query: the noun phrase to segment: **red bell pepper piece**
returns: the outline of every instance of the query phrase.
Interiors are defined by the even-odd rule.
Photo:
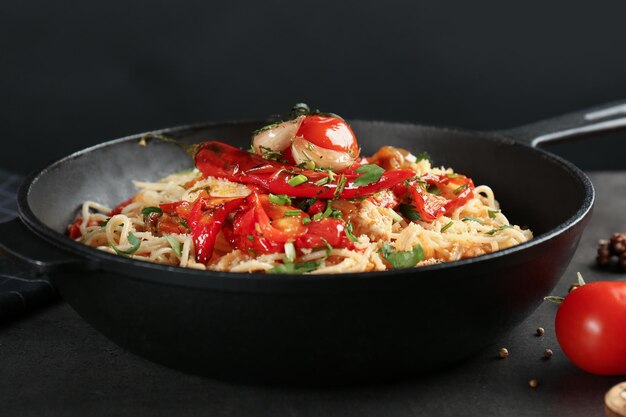
[[[306,248],[324,247],[327,243],[332,246],[352,249],[354,246],[345,233],[345,222],[339,219],[327,218],[310,223],[306,234],[300,237],[294,242],[297,249]]]
[[[186,218],[190,213],[193,206],[193,203],[186,201],[179,201],[177,202],[160,204],[160,207],[163,212],[172,215],[177,215],[181,217]]]
[[[446,213],[445,207],[448,201],[449,200],[431,193],[428,193],[420,183],[416,181],[411,181],[408,186],[408,193],[411,199],[411,204],[413,205],[423,221],[432,221],[440,217]]]
[[[407,187],[399,185],[393,188],[397,196],[401,197],[408,194],[411,203],[419,214],[423,221],[432,221],[440,217],[445,214],[449,215],[456,209],[464,204],[473,197],[474,184],[472,180],[466,176],[455,174],[445,174],[437,175],[429,174],[422,177],[418,180],[410,181]],[[427,191],[424,182],[437,188],[440,196]]]
[[[215,199],[205,198],[200,198],[196,200],[186,221],[191,230],[195,246],[196,258],[201,263],[207,264],[211,257],[217,236],[221,228],[223,223],[229,214],[243,203],[244,198],[226,199],[219,199],[216,205]]]
[[[442,196],[448,200],[445,206],[445,214],[450,214],[457,208],[463,205],[469,200],[473,198],[474,184],[471,178],[458,174],[442,174],[438,176],[434,175],[428,175],[423,177],[423,180],[430,184],[435,185],[440,191]]]

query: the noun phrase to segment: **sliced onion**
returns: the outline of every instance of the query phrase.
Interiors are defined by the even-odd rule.
[[[322,168],[329,168],[336,172],[342,171],[348,168],[355,162],[355,158],[352,157],[346,152],[331,150],[317,146],[302,137],[295,137],[291,147],[292,155],[297,166],[303,163],[307,164],[311,162],[317,167]]]
[[[305,116],[300,116],[295,119],[283,122],[276,125],[271,125],[264,128],[253,136],[252,145],[256,153],[263,156],[263,151],[261,148],[282,152],[289,147],[299,128]]]

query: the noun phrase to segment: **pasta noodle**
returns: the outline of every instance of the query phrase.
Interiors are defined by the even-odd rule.
[[[350,218],[357,239],[351,247],[302,248],[295,262],[316,262],[316,268],[306,273],[327,274],[389,270],[389,263],[382,250],[386,244],[398,252],[409,252],[419,245],[424,255],[418,266],[458,260],[490,253],[517,245],[533,238],[532,232],[511,224],[502,212],[491,188],[485,185],[475,186],[472,197],[451,212],[430,221],[412,221],[398,214],[397,209],[377,205],[375,197],[351,201],[338,199],[330,203],[331,208]],[[286,263],[284,252],[257,254],[234,248],[220,231],[217,237],[212,256],[206,264],[198,261],[192,232],[159,234],[148,224],[144,209],[182,201],[193,203],[203,192],[214,198],[244,198],[250,196],[252,188],[245,184],[203,175],[198,169],[171,175],[156,182],[134,181],[139,192],[113,215],[113,209],[93,201],[84,201],[77,224],[79,234],[75,238],[86,245],[111,253],[130,252],[134,246],[131,235],[140,240],[137,250],[127,255],[135,259],[195,269],[251,273],[266,272]],[[434,175],[453,175],[452,171],[441,168],[432,168],[427,160],[411,162],[412,157],[403,162],[419,176]]]

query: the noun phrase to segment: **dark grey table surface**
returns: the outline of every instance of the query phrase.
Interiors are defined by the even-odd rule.
[[[579,370],[565,358],[556,341],[553,322],[557,306],[545,303],[523,323],[496,344],[475,357],[453,368],[392,384],[332,389],[302,389],[237,385],[185,374],[151,363],[122,350],[90,327],[64,302],[57,303],[0,328],[0,416],[112,416],[116,415],[187,416],[483,416],[604,416],[603,396],[606,390],[626,377],[605,377],[590,375]],[[593,266],[598,239],[605,238],[615,231],[626,231],[626,172],[590,174],[598,195],[593,218],[583,237],[575,257],[553,293],[564,294],[580,270],[588,281],[625,279],[626,275],[598,270]],[[497,355],[499,347],[506,347],[511,355],[501,360]],[[542,358],[544,349],[550,347],[555,355],[547,361]],[[545,336],[535,336],[535,328],[545,327]],[[534,390],[528,384],[529,379],[536,379],[539,384]]]

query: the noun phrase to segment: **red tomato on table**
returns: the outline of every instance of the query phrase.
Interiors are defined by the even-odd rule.
[[[626,375],[626,282],[595,282],[580,286],[567,295],[560,305],[556,317],[555,325],[557,338],[561,347],[566,355],[575,365],[588,372],[601,375]]]

